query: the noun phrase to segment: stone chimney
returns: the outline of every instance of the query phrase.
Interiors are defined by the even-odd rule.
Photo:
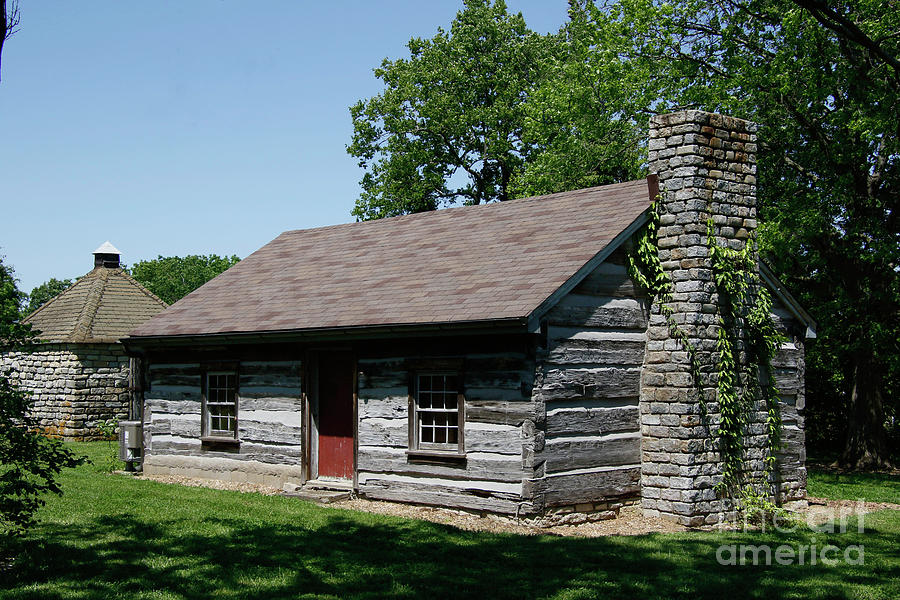
[[[717,114],[692,110],[652,117],[650,123],[649,156],[650,172],[658,177],[660,222],[658,234],[659,259],[673,286],[672,317],[695,347],[706,382],[717,367],[715,350],[718,318],[718,300],[712,276],[707,237],[707,219],[713,219],[718,243],[736,249],[744,248],[756,226],[756,124]],[[730,508],[726,501],[718,498],[714,487],[721,479],[721,463],[716,443],[718,422],[716,393],[708,384],[704,390],[709,419],[704,423],[698,389],[691,374],[688,352],[671,333],[658,305],[652,306],[640,399],[642,438],[642,504],[646,515],[668,517],[690,526],[718,522]],[[747,466],[752,472],[762,474],[765,432],[753,418],[751,426],[752,439],[745,439],[749,460]]]
[[[120,268],[120,251],[116,248],[108,241],[106,241],[93,252],[94,258],[94,267],[116,268]]]

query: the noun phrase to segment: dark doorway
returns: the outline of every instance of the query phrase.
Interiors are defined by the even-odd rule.
[[[355,362],[352,355],[347,353],[329,352],[319,354],[318,361],[318,477],[351,479],[353,475],[354,461],[354,428],[353,389]]]

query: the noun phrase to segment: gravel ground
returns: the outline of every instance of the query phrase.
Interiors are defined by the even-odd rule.
[[[628,506],[621,508],[618,518],[576,525],[545,527],[532,526],[510,517],[487,514],[483,515],[460,510],[354,498],[327,504],[331,507],[424,520],[456,527],[463,530],[530,535],[547,535],[593,537],[613,535],[639,535],[656,532],[665,533],[688,531],[689,529],[667,520],[642,516],[638,506]],[[833,519],[885,509],[900,510],[900,504],[872,502],[838,501],[809,498],[809,508],[796,514],[801,519],[806,520],[811,524],[818,524]],[[144,478],[165,483],[270,495],[282,494],[280,489],[256,484],[229,482],[174,476],[154,476]]]

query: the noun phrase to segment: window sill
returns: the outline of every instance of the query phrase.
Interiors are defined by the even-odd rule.
[[[406,453],[410,461],[444,462],[460,463],[466,461],[466,454],[455,451],[425,450],[407,450]]]
[[[233,438],[224,437],[208,436],[201,436],[200,440],[203,445],[226,445],[239,446],[241,442],[239,439]]]

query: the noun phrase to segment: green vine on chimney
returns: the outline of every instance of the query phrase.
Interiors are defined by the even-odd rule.
[[[782,425],[780,413],[779,394],[774,382],[772,360],[785,339],[772,320],[772,298],[758,276],[758,258],[752,238],[740,251],[716,244],[714,221],[707,220],[707,238],[714,279],[718,294],[720,313],[716,347],[718,355],[716,388],[720,412],[719,441],[723,465],[723,478],[719,490],[732,497],[746,493],[746,486],[766,487],[759,482],[746,482],[743,477],[744,437],[750,424],[751,412],[760,399],[766,406],[766,433],[765,474],[768,479],[777,467],[777,452],[780,446]]]
[[[780,446],[781,426],[779,395],[772,376],[772,360],[784,340],[771,318],[772,298],[760,280],[756,266],[757,254],[751,239],[741,251],[717,245],[712,218],[707,223],[707,239],[719,304],[719,320],[716,343],[717,359],[714,379],[705,382],[699,356],[687,333],[676,323],[671,305],[674,285],[661,265],[658,246],[659,198],[650,207],[648,224],[636,235],[634,246],[628,257],[629,273],[635,282],[644,287],[660,308],[671,336],[678,341],[688,354],[691,375],[697,389],[701,414],[708,427],[708,410],[705,399],[705,389],[715,389],[720,415],[717,440],[723,467],[723,478],[717,487],[718,494],[737,500],[748,495],[767,494],[765,482],[747,481],[744,475],[745,437],[750,424],[751,412],[756,401],[763,398],[766,408],[766,435],[765,478],[770,479],[777,464],[777,451]]]

